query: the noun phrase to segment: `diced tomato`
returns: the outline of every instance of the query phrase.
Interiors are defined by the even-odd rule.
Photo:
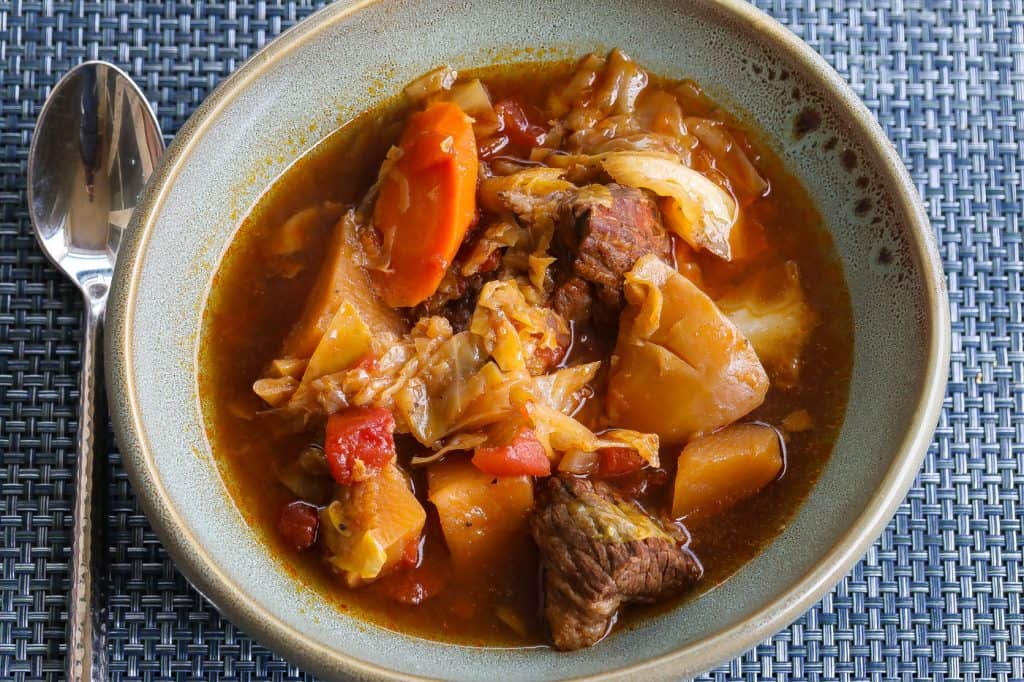
[[[518,476],[522,475],[539,476],[547,476],[551,474],[550,462],[542,445],[532,430],[522,428],[508,445],[476,448],[472,460],[473,465],[485,473],[496,476]]]
[[[349,485],[369,478],[390,462],[396,455],[393,433],[395,426],[394,418],[386,408],[350,408],[349,410],[331,415],[327,422],[324,451],[333,478],[341,485]]]
[[[509,140],[519,145],[530,148],[543,144],[547,133],[542,127],[531,124],[521,104],[517,100],[509,98],[495,104],[494,109],[501,125],[501,132],[508,136]]]
[[[427,555],[419,565],[401,569],[380,579],[376,588],[381,591],[389,598],[400,603],[410,605],[418,605],[443,590],[447,582],[448,576],[445,563]],[[417,560],[419,560],[420,547],[418,542],[409,544],[415,548]]]
[[[506,135],[500,135],[488,139],[479,143],[478,148],[478,154],[481,159],[488,159],[496,155],[508,145],[510,138]]]
[[[603,476],[617,476],[640,470],[645,464],[644,460],[633,450],[625,447],[613,447],[600,450],[599,474]]]
[[[300,551],[308,548],[316,542],[319,522],[319,517],[316,507],[301,501],[295,501],[283,507],[278,522],[278,530],[290,546]]]
[[[546,368],[553,368],[564,358],[568,348],[568,344],[559,344],[556,348],[544,347],[538,348],[535,352],[535,357],[542,361]]]
[[[478,272],[481,273],[487,273],[492,272],[500,266],[503,254],[500,249],[495,249],[489,254],[487,258],[479,267]]]

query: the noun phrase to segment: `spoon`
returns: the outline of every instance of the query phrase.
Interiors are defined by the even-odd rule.
[[[106,575],[106,553],[103,479],[107,466],[107,448],[94,446],[94,430],[105,431],[106,411],[102,393],[102,322],[119,243],[139,195],[164,148],[158,122],[145,97],[127,74],[110,64],[92,60],[75,67],[58,82],[42,107],[32,139],[28,163],[28,203],[37,239],[49,259],[77,285],[85,299],[77,452],[72,520],[75,531],[71,552],[71,587],[68,608],[66,679],[72,682],[106,680],[104,579]]]

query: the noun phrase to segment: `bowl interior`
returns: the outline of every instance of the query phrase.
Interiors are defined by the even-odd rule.
[[[942,365],[942,293],[919,213],[907,196],[905,175],[881,134],[832,73],[790,43],[780,27],[747,6],[710,3],[524,0],[509,3],[424,1],[339,4],[320,13],[264,51],[212,96],[173,145],[143,203],[112,293],[108,361],[118,433],[137,492],[162,538],[190,579],[260,641],[320,674],[374,676],[390,671],[430,677],[489,678],[500,665],[503,679],[549,679],[600,674],[649,661],[644,677],[694,673],[744,649],[797,615],[858,556],[906,489],[935,421],[936,363]],[[289,163],[351,116],[396,93],[406,81],[443,62],[460,67],[578,55],[620,46],[652,71],[672,78],[693,77],[718,101],[753,120],[815,201],[844,261],[855,318],[855,353],[847,416],[832,459],[803,508],[776,542],[721,587],[637,630],[620,633],[593,649],[568,655],[546,650],[485,650],[438,644],[395,634],[349,618],[289,577],[266,551],[229,500],[211,457],[198,405],[196,372],[201,314],[213,271],[245,212]]]

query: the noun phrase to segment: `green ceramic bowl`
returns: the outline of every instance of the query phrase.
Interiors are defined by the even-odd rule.
[[[396,0],[337,3],[311,17],[262,50],[212,94],[179,133],[149,185],[118,263],[108,314],[107,369],[118,438],[131,481],[155,529],[185,575],[238,625],[287,659],[328,678],[605,679],[620,677],[680,679],[727,660],[788,625],[840,579],[876,538],[911,484],[936,424],[947,373],[949,338],[948,304],[932,234],[916,192],[898,156],[865,107],[821,58],[769,17],[738,0],[622,2],[618,0]],[[196,390],[200,319],[213,272],[247,209],[287,165],[345,120],[398,92],[405,82],[442,62],[468,68],[503,61],[562,58],[620,46],[657,74],[694,78],[722,103],[753,118],[770,136],[769,143],[814,197],[844,262],[855,316],[855,356],[847,416],[833,457],[804,506],[777,540],[725,584],[688,604],[582,652],[485,649],[441,644],[393,633],[345,616],[287,575],[261,544],[227,496],[204,433]]]

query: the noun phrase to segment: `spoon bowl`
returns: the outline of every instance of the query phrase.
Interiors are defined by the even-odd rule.
[[[110,283],[121,239],[140,194],[164,149],[160,129],[146,98],[128,75],[111,64],[93,61],[76,66],[57,83],[40,112],[28,157],[28,199],[32,224],[41,247],[49,259],[73,281],[83,294],[85,305],[76,469],[72,515],[75,532],[71,560],[71,589],[69,594],[66,680],[107,680],[105,660],[105,606],[102,587],[105,575],[103,527],[103,494],[93,495],[94,489],[102,492],[107,450],[94,442],[94,424],[106,424],[105,400],[93,400],[102,387],[100,334]]]
[[[111,64],[93,61],[80,64],[66,74],[47,99],[39,115],[28,159],[28,197],[32,222],[42,248],[51,261],[70,276],[91,302],[105,299],[121,237],[141,191],[163,149],[161,131],[145,97],[129,76]]]

